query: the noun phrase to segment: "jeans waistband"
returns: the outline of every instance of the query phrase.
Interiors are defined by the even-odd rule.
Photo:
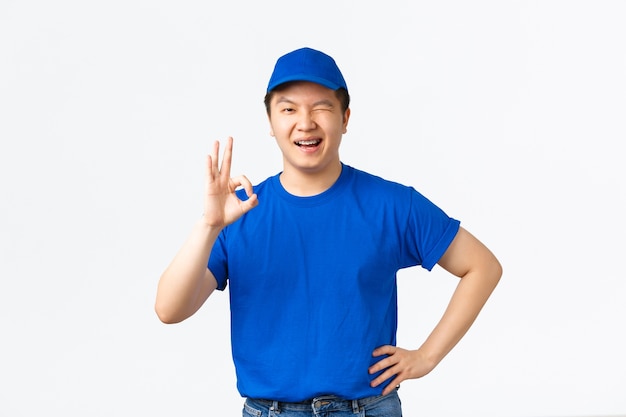
[[[279,412],[282,410],[301,411],[314,411],[351,410],[355,413],[358,413],[360,409],[376,401],[380,400],[384,396],[378,395],[353,400],[349,400],[333,395],[325,395],[299,402],[287,402],[263,399],[248,399],[251,401],[263,405],[272,411]],[[393,395],[394,393],[388,395]]]

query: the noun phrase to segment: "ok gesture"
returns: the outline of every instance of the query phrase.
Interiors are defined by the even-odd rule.
[[[226,143],[221,167],[219,163],[219,151],[220,145],[219,141],[215,141],[211,153],[207,156],[207,160],[203,218],[207,225],[214,227],[225,227],[235,221],[258,204],[258,200],[250,181],[243,175],[231,178],[230,173],[232,158],[233,138],[229,137]],[[242,186],[248,198],[244,201],[238,198],[234,190]]]

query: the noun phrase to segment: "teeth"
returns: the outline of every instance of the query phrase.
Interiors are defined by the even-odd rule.
[[[296,142],[298,145],[308,146],[306,145],[314,145],[319,143],[319,140],[305,140]]]

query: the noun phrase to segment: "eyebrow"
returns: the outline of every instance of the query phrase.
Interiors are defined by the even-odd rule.
[[[322,99],[313,103],[313,107],[319,106],[322,105],[330,107],[334,107],[334,105],[331,100],[326,99]],[[276,104],[284,103],[293,104],[298,104],[284,96],[282,96],[277,99]]]
[[[295,104],[294,102],[283,96],[282,96],[277,99],[276,104],[282,103],[286,103]]]
[[[323,105],[330,107],[334,107],[334,106],[333,102],[327,99],[323,99],[314,103],[314,107],[318,106]]]

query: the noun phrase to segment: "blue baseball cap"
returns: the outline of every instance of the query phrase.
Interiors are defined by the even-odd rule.
[[[267,88],[268,93],[281,84],[292,81],[307,81],[319,84],[333,90],[343,88],[347,90],[347,86],[340,70],[332,57],[320,51],[305,47],[300,49],[295,50],[280,57],[276,63]]]

